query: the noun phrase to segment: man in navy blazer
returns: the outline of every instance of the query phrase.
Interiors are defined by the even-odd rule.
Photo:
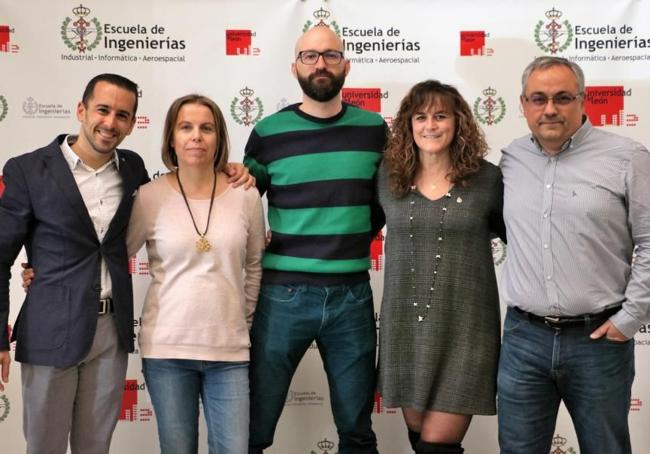
[[[120,75],[102,74],[89,81],[76,113],[81,125],[79,135],[60,135],[50,144],[35,151],[8,160],[3,171],[5,190],[0,202],[0,330],[8,331],[10,269],[21,248],[25,246],[29,263],[39,272],[29,289],[13,329],[12,340],[16,340],[16,360],[20,362],[24,409],[24,429],[28,453],[66,453],[69,438],[72,453],[94,454],[108,453],[111,437],[118,418],[127,366],[127,352],[133,351],[133,311],[132,288],[125,242],[125,235],[135,192],[148,178],[143,161],[136,153],[116,148],[133,129],[137,105],[137,85]],[[0,334],[0,366],[2,382],[8,382],[10,364],[9,338]]]

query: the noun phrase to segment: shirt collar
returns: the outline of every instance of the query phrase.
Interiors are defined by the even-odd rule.
[[[556,156],[566,151],[578,147],[582,143],[593,127],[589,119],[586,115],[583,115],[582,124],[579,128],[562,146],[559,152]],[[538,141],[532,133],[530,137],[531,142],[535,145],[538,150],[543,153],[546,154],[541,146]]]
[[[80,162],[85,165],[79,156],[75,153],[71,147],[71,145],[75,143],[78,137],[77,135],[67,135],[64,140],[61,144],[61,148],[63,155],[71,170],[74,170]],[[110,163],[114,163],[117,169],[119,170],[119,159],[116,149],[113,153],[112,159],[99,169],[96,170],[102,170],[107,167]]]

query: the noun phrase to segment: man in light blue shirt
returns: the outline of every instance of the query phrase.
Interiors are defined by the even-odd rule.
[[[632,452],[627,421],[634,373],[634,335],[650,318],[650,155],[645,147],[635,141],[593,127],[584,114],[585,89],[584,76],[579,66],[563,58],[539,56],[523,73],[521,103],[531,134],[514,141],[503,152],[501,164],[504,180],[504,215],[508,236],[509,256],[502,275],[502,297],[508,307],[498,377],[499,440],[502,454],[547,454],[550,450],[560,401],[564,402],[574,422],[581,452],[611,454]],[[630,264],[636,246],[637,254],[634,266]]]

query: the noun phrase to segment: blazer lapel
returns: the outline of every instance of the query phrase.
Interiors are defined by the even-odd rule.
[[[49,153],[45,154],[45,164],[51,171],[52,177],[61,191],[62,195],[68,200],[73,210],[78,216],[82,224],[89,232],[92,236],[96,237],[95,229],[85,204],[79,190],[71,170],[62,153],[59,146],[53,143],[49,150]]]
[[[117,232],[127,224],[130,216],[133,200],[140,183],[140,179],[136,176],[131,162],[118,149],[119,168],[119,172],[122,179],[122,184],[123,194],[122,199],[110,223],[108,231],[104,238],[104,242],[111,238]]]

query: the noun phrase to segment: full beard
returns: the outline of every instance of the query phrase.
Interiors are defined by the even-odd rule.
[[[324,69],[315,72],[307,77],[298,76],[299,83],[304,94],[318,102],[325,102],[329,101],[337,96],[343,87],[345,80],[345,72],[337,76],[330,72]],[[316,83],[315,78],[326,76],[330,82],[327,83]]]

